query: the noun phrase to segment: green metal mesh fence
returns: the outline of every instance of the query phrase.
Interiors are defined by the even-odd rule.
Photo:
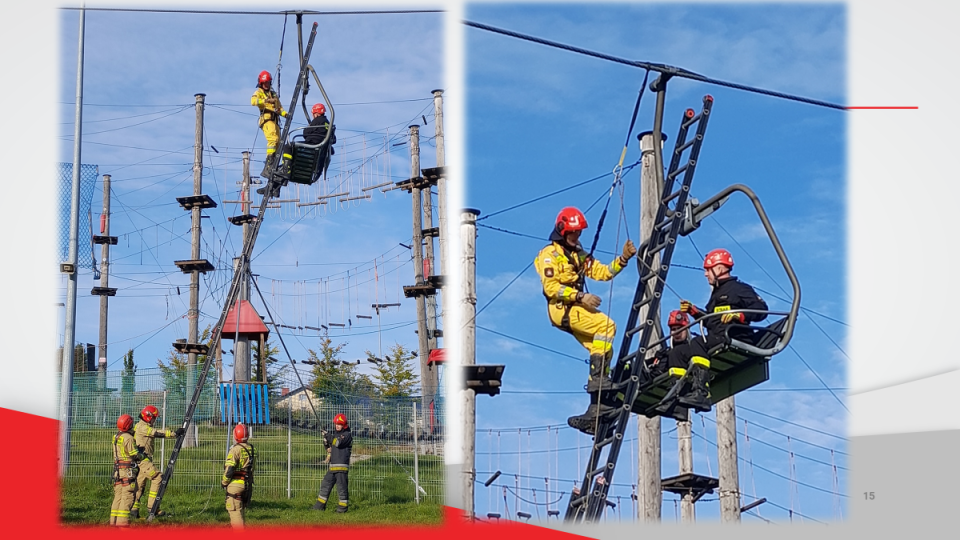
[[[290,498],[306,492],[315,494],[326,471],[321,429],[333,432],[332,418],[339,412],[347,415],[354,438],[350,476],[351,499],[360,497],[379,502],[419,501],[443,504],[443,403],[424,416],[419,397],[390,398],[338,395],[315,396],[307,380],[303,389],[297,380],[279,378],[266,401],[262,415],[269,414],[269,423],[248,423],[252,432],[250,442],[256,449],[255,484],[258,497]],[[83,372],[74,374],[73,412],[70,458],[65,480],[108,483],[113,467],[111,444],[118,415],[125,413],[137,418],[141,409],[150,403],[162,411],[154,426],[175,429],[182,424],[188,400],[183,391],[184,380],[158,369],[138,369],[135,374]],[[166,493],[182,490],[207,490],[219,485],[238,412],[226,406],[215,376],[206,381],[194,418],[197,446],[182,448]],[[153,462],[165,468],[176,439],[156,439]]]

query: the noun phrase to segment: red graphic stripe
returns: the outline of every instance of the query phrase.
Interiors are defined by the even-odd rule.
[[[0,490],[0,508],[3,512],[4,538],[41,538],[64,537],[103,540],[105,534],[116,534],[108,525],[109,513],[103,515],[103,526],[61,525],[60,520],[60,488],[58,476],[58,421],[0,407],[0,418],[5,444],[0,445],[0,463],[7,464],[3,468],[3,483],[4,489]],[[445,506],[444,524],[434,527],[335,527],[347,531],[351,540],[373,540],[409,538],[419,540],[490,540],[492,535],[529,540],[562,540],[584,538],[580,536],[517,522],[505,521],[499,524],[483,523],[470,524],[465,521],[461,510]],[[125,532],[139,536],[149,530],[162,529],[175,533],[177,540],[199,540],[236,539],[237,535],[226,522],[219,526],[187,527],[166,527],[162,524],[142,524]],[[245,538],[258,539],[295,538],[298,534],[319,532],[333,527],[276,527],[262,528],[248,522],[243,534]]]

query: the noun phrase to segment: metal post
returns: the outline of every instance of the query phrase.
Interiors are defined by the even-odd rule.
[[[719,473],[719,483],[721,514],[721,522],[726,523],[740,523],[740,512],[741,504],[739,486],[737,444],[736,419],[734,395],[716,403],[716,413]]]
[[[639,460],[638,497],[643,519],[647,521],[659,521],[661,517],[662,498],[661,481],[661,417],[649,418],[638,414]],[[651,235],[662,195],[662,172],[657,175],[657,164],[662,162],[658,152],[654,152],[654,141],[652,136],[646,135],[640,138],[642,160],[641,179],[641,213],[640,234],[641,242]],[[655,332],[650,341],[659,341],[659,314],[653,314]],[[638,320],[645,320],[648,316],[645,308],[641,308]],[[661,260],[657,255],[653,262],[654,268],[658,268]],[[647,285],[651,290],[656,284],[651,280]]]
[[[423,406],[424,410],[428,410],[436,392],[436,372],[428,365],[429,355],[429,348],[426,303],[425,296],[418,294],[416,298],[418,323],[418,331],[420,370]],[[421,206],[421,190],[415,187],[411,189],[413,204],[413,239],[412,243],[416,286],[424,284],[422,247],[423,242]],[[419,125],[409,125],[412,169],[412,178],[420,177],[419,150]]]
[[[693,473],[692,432],[692,423],[688,420],[684,421],[677,421],[679,465],[679,474]],[[692,523],[696,521],[695,507],[693,499],[693,494],[688,492],[683,495],[681,501],[681,520],[685,523]]]
[[[108,295],[100,295],[100,301],[98,375],[97,421],[105,425],[106,421],[105,401],[107,362],[107,332],[108,310]],[[111,175],[103,175],[103,193],[102,226],[101,235],[110,236],[110,185]],[[101,277],[100,286],[106,289],[109,285],[109,242],[102,244],[101,259]]]
[[[69,461],[72,407],[72,393],[76,315],[78,243],[81,154],[83,63],[85,11],[81,8],[80,13],[76,93],[74,143],[70,232],[68,256],[68,264],[72,265],[73,271],[68,274],[63,354],[61,358],[60,421],[60,463],[59,472],[61,479],[65,476]]]
[[[462,282],[461,319],[463,325],[461,337],[462,356],[461,365],[476,365],[476,327],[475,323],[476,307],[476,221],[481,211],[472,209],[464,209],[461,213],[461,247],[463,254],[462,269]],[[462,506],[467,518],[472,521],[475,516],[474,504],[476,427],[476,392],[471,389],[462,389],[461,394],[461,406],[463,433],[463,443],[462,452],[463,462],[461,474],[463,502]]]
[[[288,430],[287,453],[287,496],[289,500],[291,497],[291,486],[292,440],[292,412],[293,400],[292,396],[288,396]]]
[[[419,480],[418,457],[419,450],[418,447],[418,423],[417,406],[416,402],[412,402],[413,424],[414,459],[414,476],[415,500],[418,505],[420,501],[419,492]]]
[[[240,297],[233,307],[235,311],[236,321],[237,324],[231,328],[225,328],[223,331],[234,339],[234,364],[235,382],[249,382],[251,379],[251,355],[249,339],[246,335],[239,334],[240,316],[241,312],[240,308],[242,300],[249,300],[248,279],[244,275],[241,279]],[[237,271],[241,263],[241,258],[234,258],[234,270]]]
[[[162,429],[166,429],[165,417],[166,415],[167,397],[168,391],[166,388],[163,392],[163,397],[161,413],[162,413],[161,417]],[[161,450],[160,469],[161,474],[164,470],[165,456],[165,437],[161,439]]]
[[[193,175],[194,181],[194,188],[193,195],[198,196],[202,194],[202,177],[203,119],[205,94],[199,93],[195,95],[196,120],[195,125],[195,149]],[[191,274],[190,295],[190,305],[188,313],[188,343],[197,344],[199,340],[198,334],[199,270],[193,270]],[[191,260],[200,260],[201,209],[198,204],[192,208],[191,231]],[[185,396],[185,408],[189,409],[196,382],[197,354],[188,352],[186,389]],[[187,425],[182,447],[195,447],[197,444],[196,431]]]

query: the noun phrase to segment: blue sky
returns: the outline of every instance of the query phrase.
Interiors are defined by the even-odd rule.
[[[110,286],[120,290],[110,301],[108,367],[120,370],[124,353],[133,347],[138,367],[155,369],[157,358],[166,359],[174,341],[188,336],[189,274],[182,274],[172,262],[190,258],[190,213],[179,206],[176,197],[193,195],[194,94],[205,93],[203,193],[213,197],[219,207],[204,212],[201,255],[218,269],[201,277],[199,330],[217,322],[233,273],[232,260],[242,248],[241,230],[226,219],[241,212],[236,204],[222,202],[239,198],[242,150],[252,151],[251,174],[256,179],[263,164],[265,140],[257,125],[257,112],[249,103],[260,70],[272,72],[276,90],[278,58],[282,64],[279,82],[281,102],[288,107],[299,69],[295,17],[258,15],[86,12],[82,163],[99,165],[99,173],[112,175],[111,234],[120,240],[111,253]],[[409,247],[412,236],[410,195],[400,189],[384,193],[374,189],[369,200],[298,209],[293,202],[267,213],[253,253],[252,269],[278,323],[296,326],[349,322],[349,329],[331,331],[335,343],[346,343],[344,359],[365,358],[364,350],[388,349],[395,342],[417,349],[415,301],[403,297],[401,287],[415,281]],[[421,167],[435,166],[433,90],[443,88],[442,13],[303,16],[303,42],[305,47],[313,22],[320,22],[311,60],[335,108],[338,142],[327,185],[285,188],[278,198],[314,202],[319,195],[346,191],[359,196],[362,188],[411,177],[407,126],[427,122],[421,129]],[[59,11],[59,161],[72,162],[79,12]],[[79,275],[76,340],[97,344],[99,299],[88,291],[99,284],[88,269]],[[294,359],[306,359],[306,348],[318,349],[318,332],[284,330],[284,341]],[[93,222],[98,224],[103,186],[98,180],[92,203]],[[371,303],[402,303],[381,313],[381,334]],[[307,107],[323,99],[312,80]],[[58,302],[64,302],[67,280],[59,279]],[[57,334],[63,338],[63,308],[58,309]],[[298,103],[294,128],[306,123]],[[80,256],[90,258],[90,247],[80,246]],[[254,306],[266,316],[254,289]],[[232,355],[223,356],[228,378]],[[224,340],[224,351],[232,349],[232,340]],[[360,372],[372,372],[366,361]],[[255,214],[261,197],[254,195]]]
[[[763,519],[787,521],[790,511],[824,522],[846,513],[846,408],[843,388],[847,387],[845,112],[689,81],[670,81],[663,126],[672,146],[683,109],[699,109],[705,93],[716,98],[691,193],[702,201],[734,182],[747,184],[759,197],[801,282],[803,311],[790,347],[772,360],[770,381],[737,397],[741,486],[746,504],[755,496],[769,499],[758,511]],[[467,116],[466,205],[481,210],[477,255],[478,308],[482,308],[530,263],[545,241],[505,233],[486,226],[546,239],[559,209],[570,204],[585,209],[600,199],[587,214],[591,227],[582,237],[589,248],[612,177],[484,219],[495,212],[611,171],[617,163],[644,74],[642,70],[468,27],[465,33]],[[715,78],[845,105],[845,9],[838,5],[796,6],[636,6],[612,5],[471,5],[466,19],[625,58],[675,65]],[[566,426],[566,419],[585,410],[586,353],[574,339],[549,325],[538,278],[531,267],[477,317],[477,363],[506,364],[502,395],[477,398],[477,471],[481,483],[494,469],[503,471],[496,489],[477,485],[477,512],[504,511],[504,485],[511,514],[519,510],[546,517],[545,499],[563,512],[572,483],[579,483],[590,440]],[[663,315],[678,305],[680,295],[703,306],[710,293],[699,266],[705,253],[716,247],[729,248],[737,262],[734,274],[755,286],[774,311],[789,308],[789,282],[747,198],[734,197],[693,235],[679,241],[663,302]],[[627,235],[639,245],[639,169],[625,174],[624,220],[618,229],[620,195],[615,195],[597,249],[604,262],[614,257]],[[591,290],[603,298],[603,308],[623,329],[636,282],[636,265],[632,265],[611,284],[591,282]],[[695,472],[716,477],[716,431],[713,413],[693,417]],[[628,499],[636,473],[636,428],[630,427],[611,493],[623,499],[622,519],[634,518]],[[678,475],[675,421],[663,421],[662,476]],[[640,159],[636,133],[652,128],[654,94],[645,94],[624,164]],[[698,519],[718,520],[716,494],[697,503]],[[664,494],[663,520],[675,520],[674,495]],[[556,351],[548,352],[514,338]]]

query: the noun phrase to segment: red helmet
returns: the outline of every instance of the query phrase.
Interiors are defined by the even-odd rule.
[[[148,405],[143,408],[140,414],[140,418],[148,423],[152,423],[155,419],[159,417],[159,411],[154,405]]]
[[[723,264],[730,268],[734,267],[734,262],[731,254],[727,250],[721,249],[715,249],[707,254],[704,261],[703,266],[706,270],[718,264]]]
[[[312,113],[316,116],[321,115],[325,113],[325,108],[324,104],[320,103],[318,103],[312,106]]]
[[[582,231],[588,227],[587,221],[585,216],[579,209],[572,207],[566,207],[559,212],[556,221],[556,230],[560,235],[564,235],[569,232]]]
[[[336,425],[341,425],[348,428],[348,424],[347,419],[345,415],[341,413],[334,416],[333,423]]]
[[[236,442],[246,442],[250,435],[249,430],[244,424],[240,423],[235,426],[233,431],[233,435]]]
[[[671,311],[668,317],[668,326],[672,328],[675,327],[682,327],[688,325],[689,321],[686,314],[679,310]]]
[[[263,71],[259,74],[258,79],[258,84],[261,84],[267,82],[271,82],[272,80],[271,74],[267,71]]]
[[[134,424],[133,418],[127,414],[122,414],[117,421],[117,426],[120,431],[125,432],[131,430]]]

